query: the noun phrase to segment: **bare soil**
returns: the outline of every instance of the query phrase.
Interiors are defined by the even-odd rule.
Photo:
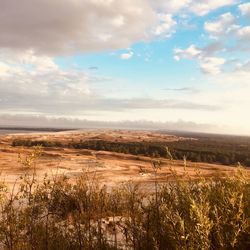
[[[148,157],[125,154],[103,151],[97,151],[81,149],[55,148],[44,148],[42,154],[36,162],[36,174],[42,179],[46,173],[50,176],[61,175],[65,175],[73,180],[85,172],[96,177],[100,183],[110,186],[118,185],[128,181],[132,181],[149,185],[155,181],[155,173],[152,164],[152,159]],[[51,140],[52,141],[68,142],[74,140],[83,140],[100,139],[110,141],[128,142],[157,141],[161,142],[170,141],[185,140],[186,138],[152,132],[144,131],[110,130],[83,130],[81,131],[25,134],[11,135],[4,135],[0,136],[0,172],[1,170],[0,180],[5,182],[8,186],[13,186],[14,183],[19,182],[19,178],[26,173],[32,173],[33,170],[23,166],[20,160],[20,156],[23,160],[34,149],[28,148],[12,147],[11,142],[15,139]],[[235,169],[234,167],[203,163],[197,163],[187,162],[184,168],[184,161],[175,161],[161,158],[157,158],[161,163],[161,168],[157,170],[157,179],[161,182],[166,182],[173,179],[173,170],[178,175],[185,177],[196,178],[201,175],[206,178],[214,176],[221,176],[230,175]],[[246,170],[248,178],[250,176],[250,171]]]

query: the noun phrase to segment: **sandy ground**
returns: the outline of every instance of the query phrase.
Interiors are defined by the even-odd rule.
[[[54,132],[48,133],[44,132],[42,133],[16,134],[12,134],[5,136],[0,136],[0,145],[5,143],[9,144],[9,142],[16,138],[27,138],[35,140],[46,140],[55,141],[68,142],[74,140],[74,141],[87,140],[104,140],[112,142],[152,142],[150,141],[159,142],[170,141],[185,140],[188,138],[180,137],[173,135],[163,134],[155,132],[136,130],[121,130],[97,129],[93,130],[89,129],[85,129],[83,130],[77,130],[62,132]],[[191,137],[187,139],[192,139]]]
[[[81,150],[62,148],[48,148],[43,150],[42,154],[36,161],[35,167],[37,175],[42,179],[46,173],[50,176],[65,175],[73,180],[78,176],[86,172],[98,179],[100,183],[110,186],[115,186],[130,181],[142,183],[149,185],[155,181],[155,174],[152,165],[152,160],[148,157],[130,155],[103,151]],[[4,181],[8,186],[12,187],[15,182],[19,183],[19,178],[26,173],[32,174],[33,170],[24,166],[20,161],[20,156],[23,161],[32,151],[32,149],[24,148],[15,148],[11,147],[11,141],[16,138],[25,138],[67,141],[74,139],[80,139],[87,140],[100,138],[111,141],[153,141],[180,140],[185,139],[174,136],[140,131],[101,130],[103,131],[84,130],[83,131],[51,133],[15,135],[0,136],[0,181]],[[157,172],[157,179],[161,182],[165,182],[173,179],[171,171],[175,171],[179,176],[184,176],[186,171],[191,178],[197,178],[198,172],[201,176],[208,177],[222,175],[229,175],[236,169],[233,167],[203,163],[195,163],[187,162],[185,171],[183,161],[172,161],[164,159],[156,159],[161,161],[161,167]],[[250,171],[247,170],[247,174],[250,178]]]

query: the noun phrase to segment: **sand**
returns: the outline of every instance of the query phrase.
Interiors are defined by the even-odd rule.
[[[187,162],[185,169],[183,161],[176,161],[159,158],[156,159],[161,162],[161,166],[156,175],[152,166],[152,159],[148,157],[117,153],[104,151],[83,150],[63,148],[44,148],[42,154],[35,162],[35,172],[41,181],[46,173],[51,178],[57,176],[64,175],[72,180],[85,173],[97,179],[102,184],[110,186],[120,185],[129,181],[151,185],[154,181],[156,176],[159,182],[165,182],[173,180],[173,176],[170,172],[174,171],[183,178],[197,178],[201,176],[208,178],[212,176],[220,176],[231,175],[235,168],[231,166],[225,166],[214,164]],[[22,134],[14,135],[0,135],[0,181],[4,181],[9,187],[13,187],[14,183],[20,183],[20,176],[33,173],[33,166],[29,168],[22,163],[34,150],[30,148],[12,147],[11,144],[12,140],[17,138],[39,140],[52,140],[66,142],[73,140],[84,140],[99,139],[111,141],[129,142],[142,141],[169,141],[184,140],[185,138],[145,131],[109,130],[86,130],[82,131],[63,132]],[[248,177],[250,177],[250,171],[246,169]]]

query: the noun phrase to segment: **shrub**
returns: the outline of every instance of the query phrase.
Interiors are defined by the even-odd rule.
[[[157,183],[157,170],[160,166],[160,162],[153,161],[155,176],[155,185],[152,191],[145,192],[143,187],[130,182],[122,186],[109,190],[104,186],[98,185],[98,180],[88,173],[84,173],[73,183],[63,176],[56,176],[52,179],[45,176],[43,182],[38,182],[35,173],[24,175],[17,192],[8,192],[4,185],[0,186],[1,205],[0,210],[0,249],[125,249],[240,249],[250,249],[250,183],[245,177],[243,169],[238,168],[233,176],[224,178],[202,179],[192,180],[188,178],[182,179],[172,172],[175,181],[161,185]],[[27,158],[28,167],[32,169],[39,154],[39,150]]]

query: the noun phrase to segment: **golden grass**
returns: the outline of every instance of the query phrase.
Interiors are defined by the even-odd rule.
[[[250,181],[245,177],[244,170],[240,167],[235,170],[234,174],[225,178],[213,178],[205,179],[197,173],[196,181],[189,176],[184,162],[184,178],[179,176],[174,169],[170,168],[173,181],[163,185],[158,182],[158,175],[161,170],[161,163],[157,161],[152,161],[152,170],[154,174],[153,190],[147,191],[143,187],[132,182],[128,182],[123,185],[109,189],[105,186],[99,184],[94,173],[85,172],[73,182],[63,176],[56,176],[52,179],[45,176],[42,182],[37,180],[36,169],[36,163],[42,151],[38,148],[27,157],[20,156],[20,161],[29,172],[21,177],[21,183],[17,190],[9,190],[2,184],[0,188],[0,249],[7,249],[107,249],[249,249],[250,245]]]

